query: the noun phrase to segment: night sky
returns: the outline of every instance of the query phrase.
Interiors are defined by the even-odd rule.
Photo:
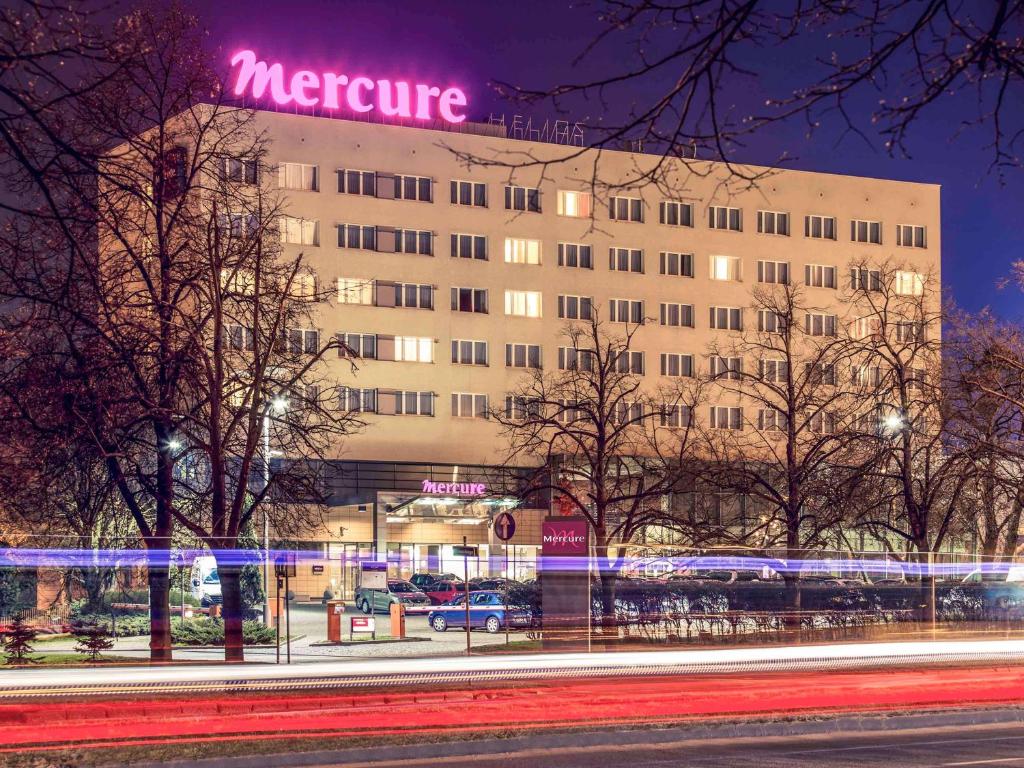
[[[630,48],[607,44],[574,68],[571,61],[602,27],[596,20],[596,8],[533,0],[453,2],[390,0],[375,3],[344,0],[294,0],[272,3],[225,0],[202,7],[199,13],[209,29],[211,45],[223,47],[224,59],[240,47],[252,47],[260,58],[284,61],[288,70],[298,65],[377,77],[397,77],[464,87],[470,98],[470,120],[486,120],[490,112],[512,115],[517,109],[501,102],[487,84],[494,79],[542,89],[564,82],[590,80],[617,61],[631,63]],[[943,281],[959,304],[972,311],[988,306],[1007,319],[1024,320],[1024,295],[1014,286],[998,289],[1014,258],[1024,258],[1024,170],[1009,170],[1002,181],[990,170],[989,134],[974,131],[955,139],[951,135],[968,113],[964,101],[946,101],[932,108],[917,125],[907,148],[912,158],[892,158],[883,151],[881,139],[869,132],[874,147],[853,136],[842,137],[839,122],[827,123],[808,141],[800,124],[772,126],[735,153],[735,160],[768,165],[785,152],[794,157],[788,166],[802,169],[936,183],[942,186]],[[814,42],[808,41],[806,55],[790,53],[784,61],[767,51],[743,63],[757,70],[758,78],[726,89],[720,99],[745,99],[738,107],[764,103],[764,95],[783,93],[800,72],[813,65]],[[574,105],[574,118],[592,120],[603,113],[613,121],[629,108],[629,98],[643,99],[643,92],[619,95],[605,107],[596,102]],[[540,121],[559,116],[548,106],[517,110]],[[1018,101],[1012,105],[1015,128],[1020,128],[1024,106]]]

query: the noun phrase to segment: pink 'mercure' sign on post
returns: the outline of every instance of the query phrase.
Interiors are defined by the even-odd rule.
[[[457,125],[467,118],[456,110],[468,105],[465,91],[455,87],[442,88],[425,84],[411,84],[404,81],[376,80],[363,76],[350,76],[331,72],[318,73],[308,70],[297,70],[287,79],[281,62],[270,64],[257,58],[253,50],[243,50],[232,56],[231,65],[238,68],[234,89],[235,96],[250,94],[256,99],[263,99],[269,90],[269,97],[279,105],[295,104],[301,107],[321,107],[327,109],[347,109],[360,114],[376,110],[385,116],[435,120],[434,107],[436,101],[436,115],[446,121]]]

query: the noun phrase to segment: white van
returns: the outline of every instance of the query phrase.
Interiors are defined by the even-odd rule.
[[[216,558],[212,556],[200,556],[195,559],[192,565],[190,582],[192,596],[199,601],[201,606],[205,607],[222,602],[222,593],[218,573]]]

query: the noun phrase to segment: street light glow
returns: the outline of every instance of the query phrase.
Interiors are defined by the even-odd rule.
[[[274,411],[278,413],[282,412],[288,408],[288,400],[282,396],[279,395],[272,398],[271,405]]]
[[[884,426],[891,430],[899,430],[903,425],[903,419],[898,415],[893,414],[886,417],[883,422]]]

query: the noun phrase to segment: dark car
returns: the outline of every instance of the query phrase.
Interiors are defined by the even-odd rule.
[[[413,575],[409,580],[412,584],[425,591],[427,587],[435,583],[445,581],[459,581],[459,577],[450,573],[435,573],[425,572]]]
[[[402,580],[388,580],[386,589],[371,589],[360,586],[355,592],[355,604],[363,613],[389,612],[391,604],[396,603],[404,605],[409,612],[424,611],[430,604],[430,600],[424,592],[410,582]]]
[[[491,633],[496,633],[504,627],[529,627],[532,619],[530,609],[524,606],[506,605],[502,593],[494,591],[480,591],[469,594],[469,629],[482,628]],[[466,625],[466,616],[465,595],[460,595],[447,603],[436,607],[428,615],[428,622],[435,631],[440,632],[446,631],[449,627],[465,629]]]
[[[493,577],[491,578],[475,578],[470,580],[470,587],[471,591],[486,591],[495,590],[499,591],[516,587],[521,586],[519,582],[510,579],[499,577]]]

